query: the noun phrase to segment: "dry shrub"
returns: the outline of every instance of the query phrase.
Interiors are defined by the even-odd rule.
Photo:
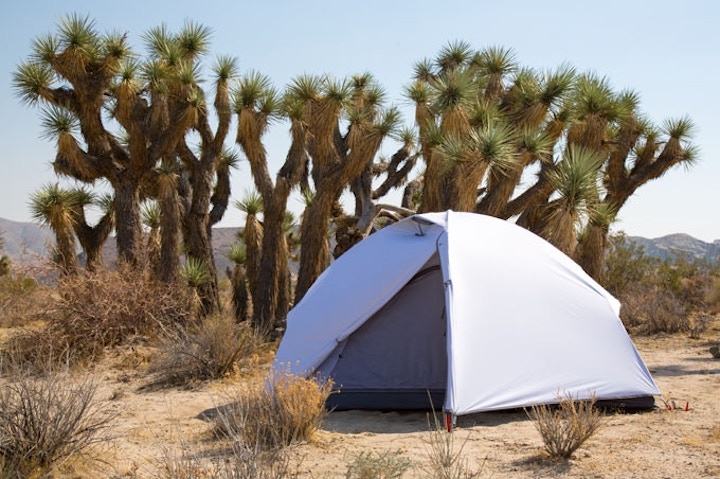
[[[11,338],[6,348],[13,351],[18,361],[25,357],[28,365],[32,365],[37,357],[49,357],[71,362],[87,362],[102,355],[105,348],[119,345],[137,337],[153,339],[173,325],[189,322],[192,309],[192,293],[181,285],[168,285],[153,281],[145,272],[121,266],[118,270],[104,270],[94,273],[86,273],[61,279],[45,310],[40,312],[45,325],[42,329],[21,333]]]
[[[255,447],[250,447],[235,443],[229,453],[209,458],[202,454],[192,450],[187,443],[183,442],[180,448],[165,447],[159,464],[157,478],[163,479],[281,479],[297,477],[291,473],[289,452],[285,449],[281,448],[270,449]]]
[[[242,361],[251,358],[263,344],[262,337],[253,330],[248,323],[236,323],[230,318],[218,315],[206,318],[195,324],[177,327],[162,341],[159,351],[150,363],[150,372],[158,376],[154,385],[182,385],[197,381],[222,378],[238,370]]]
[[[652,285],[637,285],[628,289],[618,297],[622,305],[621,316],[626,327],[633,333],[650,335],[661,333],[671,334],[681,332],[691,333],[692,328],[686,308],[680,299],[673,293]]]
[[[462,453],[469,438],[469,434],[460,444],[456,443],[456,434],[446,430],[447,429],[434,411],[432,416],[428,416],[429,436],[427,443],[427,464],[422,467],[426,477],[437,479],[472,479],[480,476],[482,469],[474,470],[470,467],[468,458]]]
[[[604,417],[599,409],[595,408],[595,398],[588,401],[576,401],[569,394],[560,399],[558,406],[548,405],[533,406],[528,414],[541,436],[546,451],[552,460],[566,460],[601,427]]]
[[[26,324],[28,320],[43,302],[43,297],[48,294],[41,288],[39,288],[35,280],[30,277],[18,274],[11,273],[6,275],[0,276],[0,325],[3,327],[13,327]]]
[[[640,334],[673,333],[686,333],[697,339],[704,331],[705,322],[692,320],[714,315],[720,303],[720,266],[682,252],[673,251],[670,256],[663,260],[649,256],[641,246],[621,234],[610,237],[610,247],[606,258],[602,284],[624,304],[621,313],[623,321],[632,332]]]
[[[310,440],[319,428],[327,413],[325,403],[332,390],[332,382],[321,383],[311,378],[307,379],[285,374],[270,389],[261,384],[238,391],[230,400],[229,404],[220,408],[215,421],[215,428],[218,435],[251,448],[262,447],[280,447]]]
[[[407,458],[403,457],[401,450],[396,451],[386,451],[382,453],[366,452],[359,453],[347,467],[346,479],[400,479],[412,464]]]
[[[108,440],[107,429],[114,416],[109,409],[95,401],[96,386],[91,378],[76,382],[65,374],[50,373],[45,375],[32,377],[25,374],[19,374],[7,379],[0,390],[0,478],[14,478],[39,477],[72,457],[83,453],[89,446]]]

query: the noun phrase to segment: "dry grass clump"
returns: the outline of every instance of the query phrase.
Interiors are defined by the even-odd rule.
[[[13,351],[14,361],[21,361],[32,367],[40,358],[43,362],[50,358],[72,363],[88,362],[101,356],[106,348],[116,346],[135,338],[156,338],[171,326],[188,322],[192,313],[193,303],[191,291],[181,285],[167,285],[153,281],[146,273],[128,268],[121,267],[116,270],[103,270],[60,279],[55,294],[51,295],[44,309],[35,314],[45,323],[43,328],[22,332],[10,338],[5,350]]]
[[[215,428],[218,435],[251,448],[260,447],[280,447],[311,440],[327,414],[325,403],[332,390],[332,382],[321,383],[313,379],[307,379],[289,375],[285,375],[276,381],[273,387],[269,388],[262,384],[239,390],[231,397],[228,405],[221,407],[215,421]]]
[[[428,415],[429,435],[427,443],[427,463],[421,468],[427,478],[440,479],[472,479],[480,476],[482,468],[475,470],[470,467],[469,460],[465,455],[463,451],[468,440],[469,434],[461,443],[456,443],[456,433],[448,432],[434,411],[431,422]]]
[[[89,446],[108,440],[107,429],[114,416],[109,410],[95,400],[96,385],[91,378],[76,383],[67,374],[53,373],[34,377],[20,373],[5,379],[0,390],[0,477],[18,479],[41,477],[70,458],[82,454]]]
[[[541,436],[545,450],[552,460],[566,460],[599,429],[603,423],[604,417],[599,409],[595,408],[595,400],[583,401],[577,401],[569,395],[559,399],[558,406],[548,405],[533,406],[528,414]]]
[[[255,447],[234,443],[228,454],[208,458],[191,449],[187,443],[182,443],[181,448],[165,448],[158,469],[157,478],[162,479],[281,479],[296,477],[291,471],[289,452],[283,448],[270,449]]]
[[[235,323],[230,317],[218,315],[209,317],[190,325],[181,325],[173,329],[160,344],[159,351],[151,361],[149,371],[157,376],[154,385],[183,385],[195,381],[211,380],[225,377],[239,369],[242,361],[251,358],[263,344],[263,338],[253,330],[248,323]]]
[[[360,452],[347,467],[346,479],[400,479],[405,473],[411,465],[411,462],[403,456],[401,450],[395,451],[386,451],[382,453],[368,452]]]
[[[35,280],[27,276],[19,274],[10,273],[5,275],[0,275],[0,325],[3,327],[13,327],[23,323],[25,318],[35,310],[38,301],[38,297],[41,293]]]

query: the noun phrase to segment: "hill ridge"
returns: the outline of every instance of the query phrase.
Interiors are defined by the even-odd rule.
[[[3,254],[7,254],[13,261],[23,261],[30,257],[46,257],[53,242],[53,235],[49,228],[32,222],[20,222],[0,218],[0,229],[4,242]],[[700,240],[686,233],[678,232],[655,238],[647,238],[639,236],[627,236],[628,240],[632,241],[644,248],[647,255],[664,259],[679,254],[689,255],[696,258],[714,262],[720,261],[720,238],[710,243]],[[221,274],[231,262],[225,257],[235,239],[241,227],[214,227],[213,232],[213,246],[218,270]],[[108,241],[109,248],[108,255],[112,256],[114,252],[114,241]]]

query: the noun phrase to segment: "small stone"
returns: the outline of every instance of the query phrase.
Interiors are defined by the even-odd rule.
[[[720,345],[717,345],[710,347],[709,350],[713,357],[713,358],[718,359],[720,359]]]

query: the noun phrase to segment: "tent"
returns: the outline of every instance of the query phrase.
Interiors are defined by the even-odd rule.
[[[578,400],[617,401],[619,405],[653,405],[658,389],[619,318],[620,303],[591,278],[575,262],[540,237],[508,221],[478,214],[447,211],[412,216],[386,227],[364,239],[331,264],[288,315],[287,330],[279,346],[271,375],[289,374],[331,378],[339,392],[330,396],[329,405],[339,409],[427,409],[430,405],[454,415],[555,403],[567,394]]]

